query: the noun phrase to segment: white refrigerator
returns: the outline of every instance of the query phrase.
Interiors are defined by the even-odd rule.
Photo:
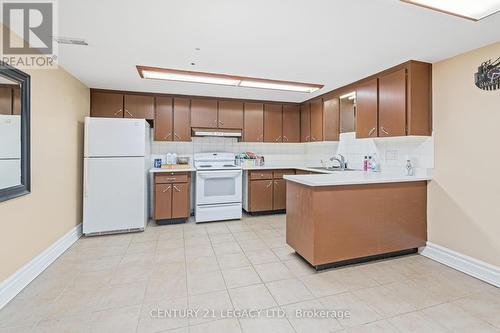
[[[83,234],[88,235],[94,235],[145,230],[148,219],[148,179],[147,175],[150,162],[150,126],[144,119],[129,119],[97,118],[85,117],[84,162],[83,224]]]
[[[0,189],[16,186],[21,184],[21,116],[17,115],[0,115]]]

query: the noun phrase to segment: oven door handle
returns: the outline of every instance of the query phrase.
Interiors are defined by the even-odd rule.
[[[220,178],[237,177],[242,174],[242,170],[222,170],[218,171],[197,171],[197,176],[204,178]]]

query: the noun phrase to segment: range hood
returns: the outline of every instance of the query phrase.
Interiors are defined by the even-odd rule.
[[[241,130],[233,129],[215,129],[197,128],[193,128],[192,131],[192,136],[203,137],[230,137],[241,138],[242,136],[242,132]]]

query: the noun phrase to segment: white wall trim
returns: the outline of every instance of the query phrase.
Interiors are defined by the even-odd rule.
[[[60,238],[48,248],[34,258],[5,280],[0,283],[0,310],[23,289],[40,274],[62,254],[74,243],[82,236],[82,225],[81,223]]]
[[[420,250],[420,254],[424,256],[446,265],[479,279],[498,287],[500,287],[500,267],[495,266],[471,257],[430,242],[427,242],[426,246]]]

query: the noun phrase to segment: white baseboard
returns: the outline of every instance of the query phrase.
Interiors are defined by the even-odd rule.
[[[446,265],[493,285],[500,288],[500,267],[495,266],[490,264],[468,256],[449,249],[442,246],[427,242],[426,246],[420,250],[420,254],[424,256]]]
[[[23,289],[40,274],[62,254],[75,242],[82,236],[82,224],[79,224],[59,239],[49,247],[5,280],[0,283],[0,310]]]

